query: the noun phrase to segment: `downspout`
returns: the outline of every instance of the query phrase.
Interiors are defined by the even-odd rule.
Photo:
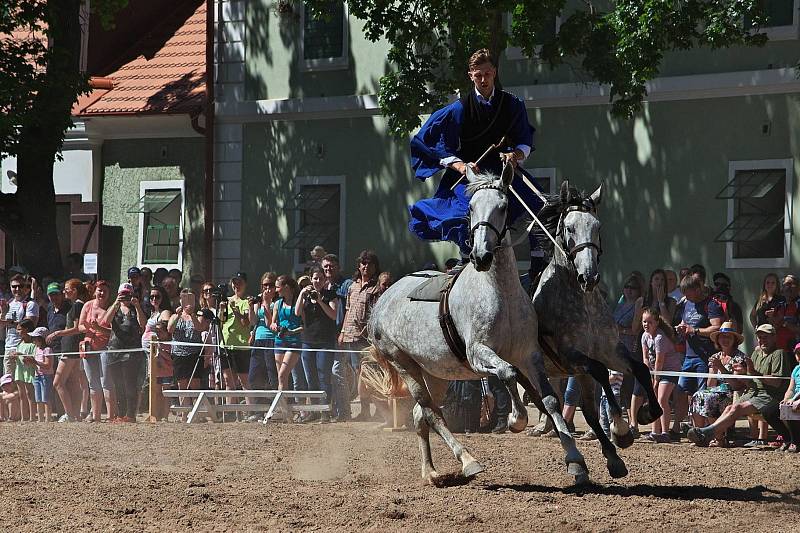
[[[214,114],[215,102],[214,89],[215,83],[214,74],[215,70],[214,59],[214,35],[215,31],[214,14],[214,6],[215,0],[206,0],[206,76],[205,165],[204,202],[204,275],[206,280],[214,279],[213,266],[214,201]]]

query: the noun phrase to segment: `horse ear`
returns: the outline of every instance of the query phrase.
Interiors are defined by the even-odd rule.
[[[569,181],[566,179],[562,181],[560,192],[560,200],[562,204],[568,203],[569,199]]]
[[[593,203],[595,207],[599,205],[601,201],[602,189],[602,183],[590,196],[590,198]]]
[[[466,165],[466,171],[465,175],[467,182],[473,182],[476,176],[476,175],[470,165]]]
[[[509,187],[514,177],[515,172],[512,164],[508,163],[504,166],[502,173],[502,181],[505,188]]]

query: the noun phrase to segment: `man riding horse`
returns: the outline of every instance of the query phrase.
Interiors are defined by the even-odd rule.
[[[467,215],[469,203],[464,176],[468,165],[475,171],[488,172],[500,175],[503,163],[508,162],[515,166],[526,159],[534,148],[534,128],[529,124],[524,102],[497,86],[497,70],[495,60],[487,49],[481,49],[471,55],[468,65],[468,74],[475,88],[452,103],[433,113],[417,134],[411,139],[411,162],[417,178],[424,180],[445,169],[437,191],[433,198],[421,200],[409,207],[411,217],[409,229],[421,239],[451,241],[458,245],[463,257],[470,253]],[[512,187],[535,214],[544,204],[524,180],[523,174],[531,184],[534,179],[522,169],[518,168]],[[545,267],[543,255],[534,236],[529,234],[531,249],[531,272],[535,275]],[[515,195],[510,197],[509,212],[509,224],[528,211]]]

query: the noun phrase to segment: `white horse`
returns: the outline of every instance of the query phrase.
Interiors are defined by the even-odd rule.
[[[396,385],[401,377],[416,401],[413,414],[422,461],[422,478],[433,485],[438,475],[432,462],[429,438],[429,428],[439,434],[462,465],[462,475],[470,478],[485,469],[447,429],[440,409],[450,380],[473,380],[489,375],[496,375],[507,388],[512,398],[512,410],[509,420],[510,431],[519,432],[527,426],[527,411],[518,394],[517,381],[524,386],[540,407],[551,415],[559,432],[569,473],[580,483],[589,480],[585,463],[561,417],[559,403],[546,382],[537,335],[537,316],[531,301],[521,285],[507,224],[508,190],[514,171],[508,164],[500,178],[490,174],[478,175],[467,169],[472,249],[469,264],[465,266],[449,294],[450,312],[454,326],[465,347],[465,358],[461,358],[451,349],[440,325],[439,303],[412,301],[406,296],[426,279],[416,276],[403,277],[382,295],[371,314],[369,332],[375,358],[390,372]],[[544,388],[547,396],[542,402],[541,392]]]

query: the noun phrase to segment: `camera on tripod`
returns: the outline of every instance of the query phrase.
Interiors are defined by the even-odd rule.
[[[212,288],[211,292],[213,296],[217,298],[217,300],[220,300],[228,297],[228,285],[224,283],[221,283]]]

